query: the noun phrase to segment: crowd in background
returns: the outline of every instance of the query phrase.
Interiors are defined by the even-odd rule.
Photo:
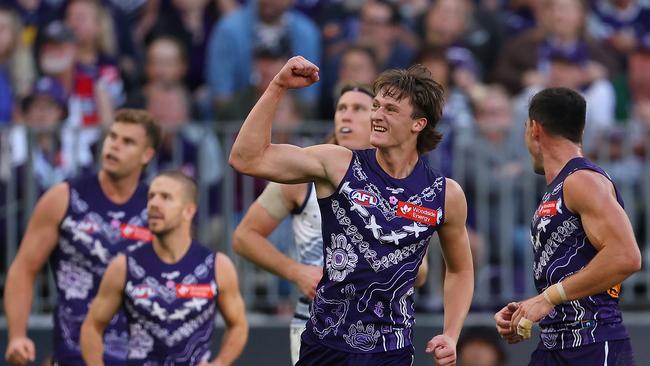
[[[219,185],[226,167],[215,163],[223,160],[224,144],[208,129],[231,123],[240,123],[284,63],[293,55],[301,55],[320,66],[320,83],[287,95],[278,112],[276,127],[292,130],[307,120],[332,120],[337,92],[346,83],[371,83],[381,71],[391,68],[406,68],[415,63],[424,64],[446,91],[446,106],[438,128],[447,136],[432,158],[445,175],[463,178],[469,202],[469,224],[477,263],[498,254],[489,252],[482,243],[499,241],[488,233],[479,234],[473,199],[480,194],[473,175],[489,176],[487,197],[497,196],[502,184],[516,182],[528,168],[521,136],[527,116],[528,98],[544,87],[563,86],[579,90],[587,100],[587,127],[584,144],[586,155],[602,160],[617,183],[638,184],[650,141],[650,0],[633,0],[248,0],[4,0],[0,6],[0,181],[22,175],[21,170],[29,168],[39,192],[68,177],[94,169],[103,126],[111,121],[116,108],[147,108],[166,130],[155,166],[149,168],[150,175],[161,169],[179,168],[209,188],[209,210],[217,215]],[[526,242],[526,219],[521,219],[518,239]],[[489,215],[495,221],[504,213]]]

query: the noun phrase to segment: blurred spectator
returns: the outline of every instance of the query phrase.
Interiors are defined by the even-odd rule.
[[[350,84],[356,84],[372,85],[379,73],[374,51],[370,48],[356,44],[350,44],[343,52],[340,57],[340,62],[336,71],[332,70],[331,73],[335,73],[336,77],[329,77],[323,76],[323,89],[321,97],[320,115],[323,120],[331,120],[334,116],[334,112],[333,108],[335,99],[340,94],[340,90],[343,85]],[[336,83],[331,85],[327,83]]]
[[[505,2],[507,3],[503,10],[499,11],[499,15],[504,36],[508,38],[513,38],[513,37],[536,27],[540,17],[542,17],[543,11],[543,7],[546,6],[546,0],[514,0]]]
[[[526,154],[525,146],[520,142],[523,135],[523,123],[514,123],[512,102],[504,88],[497,85],[489,85],[474,93],[472,101],[476,125],[471,137],[461,142],[456,150],[459,154],[455,157],[460,166],[464,167],[462,171],[456,173],[463,185],[468,199],[468,225],[475,229],[487,229],[482,233],[486,242],[492,244],[489,248],[481,247],[479,241],[473,246],[472,251],[479,277],[481,266],[487,258],[492,262],[499,256],[497,248],[500,239],[496,233],[500,229],[497,220],[506,220],[507,216],[514,220],[519,202],[512,202],[513,206],[506,214],[497,203],[503,201],[502,188],[508,186],[513,197],[518,197],[513,190],[519,188],[516,184],[522,176]],[[486,217],[479,217],[476,207],[490,207],[490,215]],[[487,224],[481,225],[480,220]]]
[[[616,61],[585,33],[584,28],[586,7],[581,0],[550,0],[550,6],[545,10],[539,27],[522,34],[508,42],[501,53],[494,74],[495,81],[505,85],[511,94],[517,94],[525,87],[533,85],[545,84],[549,75],[550,55],[555,54],[564,54],[571,58],[575,55],[584,55],[589,61],[586,69],[588,78],[590,82],[616,74]]]
[[[169,84],[157,83],[147,89],[147,101],[146,108],[163,129],[162,141],[157,155],[147,170],[147,178],[152,179],[157,173],[167,170],[179,170],[196,180],[201,194],[200,200],[207,203],[200,209],[196,220],[210,223],[204,226],[208,232],[201,236],[208,238],[207,244],[215,248],[222,241],[221,222],[218,217],[220,209],[220,196],[219,183],[224,173],[224,158],[218,141],[208,127],[191,123],[191,98],[188,90],[180,84]]]
[[[21,23],[16,13],[8,7],[4,6],[0,6],[0,126],[5,125],[11,122],[15,112],[14,108],[17,100],[28,92],[29,88],[35,77],[34,64],[30,51],[24,47],[21,38]]]
[[[269,85],[275,76],[282,68],[290,56],[290,49],[288,37],[282,37],[277,43],[269,44],[260,43],[255,46],[253,52],[253,68],[250,77],[252,84],[234,95],[230,101],[222,103],[217,118],[222,121],[243,121],[259,98]]]
[[[638,184],[643,173],[643,165],[638,156],[631,154],[632,146],[628,144],[629,138],[628,134],[622,129],[618,128],[612,128],[601,135],[593,150],[588,153],[592,160],[596,162],[605,170],[620,189],[626,189],[634,186]]]
[[[629,83],[633,101],[637,102],[650,102],[650,43],[647,48],[643,48],[631,55],[629,59]]]
[[[400,41],[400,34],[402,30],[400,24],[401,17],[397,5],[387,0],[369,0],[364,3],[360,10],[358,28],[358,32],[356,41],[358,44],[372,49],[375,56],[375,61],[380,70],[395,68],[404,68],[409,67],[415,54],[414,48]]]
[[[73,95],[81,104],[80,116],[71,116],[69,122],[74,126],[94,126],[112,121],[113,110],[124,102],[123,85],[114,57],[117,51],[111,18],[100,4],[93,0],[71,0],[66,10],[65,21],[66,26],[73,32],[76,45],[75,58],[76,63],[75,76],[75,85]]]
[[[145,96],[151,85],[162,84],[170,85],[173,84],[181,84],[185,85],[185,77],[187,70],[187,59],[185,49],[182,43],[176,38],[170,35],[162,35],[152,39],[147,46],[144,67],[144,79],[138,89],[130,93],[126,105],[131,108],[144,108],[146,101]]]
[[[206,62],[206,78],[211,92],[216,102],[216,113],[219,114],[220,103],[231,102],[237,92],[241,91],[249,85],[253,66],[253,50],[255,45],[260,43],[271,44],[279,42],[281,38],[285,37],[289,39],[291,50],[290,55],[301,55],[318,65],[320,64],[320,40],[319,31],[314,23],[303,15],[290,10],[292,0],[252,0],[243,8],[235,11],[220,20],[214,28],[208,41],[208,54]],[[318,84],[298,91],[302,103],[314,104],[318,97]]]
[[[197,180],[198,184],[205,185],[216,184],[223,174],[223,167],[218,163],[223,161],[218,143],[215,137],[204,127],[191,123],[191,98],[188,90],[180,84],[166,84],[158,83],[151,86],[147,91],[146,109],[159,124],[163,130],[163,137],[158,154],[147,173],[153,175],[159,172],[172,169],[179,169],[185,174]]]
[[[474,124],[469,101],[467,94],[453,83],[453,76],[454,70],[449,60],[445,49],[438,47],[425,47],[418,55],[416,62],[422,64],[431,72],[433,79],[443,86],[445,101],[442,118],[436,128],[442,133],[444,137],[440,144],[432,154],[436,165],[446,176],[453,176],[453,158],[454,144],[463,142],[470,135]]]
[[[192,92],[205,84],[204,73],[206,58],[206,50],[208,37],[213,25],[217,19],[217,15],[214,6],[208,6],[215,1],[205,0],[171,0],[170,5],[160,13],[156,23],[151,31],[150,37],[165,35],[174,37],[182,43],[187,56],[186,62],[188,66],[185,82]]]
[[[39,28],[43,27],[51,21],[60,17],[60,10],[50,5],[47,1],[39,0],[9,0],[9,3],[12,4],[18,15],[23,25],[22,36],[22,41],[27,48],[34,48]]]
[[[500,47],[501,39],[498,21],[492,14],[474,6],[470,0],[435,0],[425,17],[423,21],[423,40],[426,45],[440,47],[463,47],[469,49],[479,61],[482,69],[491,70],[496,61],[496,56]]]
[[[571,54],[555,53],[549,54],[549,69],[547,78],[539,84],[533,84],[519,96],[518,107],[523,111],[531,97],[540,90],[547,87],[567,87],[582,93],[587,103],[586,123],[583,141],[586,148],[590,148],[593,141],[601,131],[615,124],[615,109],[616,99],[614,87],[608,79],[604,78],[593,79],[590,73],[588,60],[584,50],[579,50]]]
[[[493,327],[472,327],[464,329],[458,343],[458,366],[501,366],[505,365],[507,360],[505,351],[502,345],[503,343]]]
[[[20,172],[31,165],[32,173],[40,194],[55,184],[67,178],[72,176],[74,166],[71,162],[72,156],[66,156],[61,147],[61,141],[60,128],[67,115],[67,102],[63,86],[50,77],[43,77],[36,82],[30,95],[23,99],[21,104],[23,117],[19,124],[15,125],[12,130],[12,163]],[[23,176],[19,172],[18,176]]]
[[[149,43],[146,53],[145,74],[147,83],[164,83],[168,84],[177,83],[184,83],[186,74],[188,67],[186,50],[176,37],[169,36],[161,36],[154,39]]]
[[[588,28],[591,34],[598,40],[604,43],[612,50],[616,52],[620,55],[626,55],[637,49],[643,41],[643,37],[647,34],[650,35],[650,8],[645,7],[636,0],[597,0],[592,2],[592,13],[588,23]],[[650,39],[648,39],[648,46],[650,46]]]

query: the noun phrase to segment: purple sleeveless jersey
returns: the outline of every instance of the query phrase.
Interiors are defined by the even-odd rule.
[[[360,151],[354,151],[351,163],[336,192],[327,198],[319,200],[322,221],[324,270],[302,338],[305,343],[318,344],[341,351],[353,353],[370,353],[397,350],[411,345],[414,320],[413,286],[421,262],[432,235],[444,220],[445,178],[431,169],[421,157],[411,174],[403,179],[394,179],[384,172],[376,161],[375,149]]]
[[[133,195],[126,203],[119,205],[110,201],[101,189],[97,175],[91,175],[68,181],[70,196],[67,211],[59,229],[59,241],[50,258],[57,291],[58,299],[54,315],[54,361],[61,365],[85,365],[81,357],[79,344],[80,328],[90,304],[97,292],[104,271],[114,256],[130,247],[136,247],[149,239],[146,214],[147,186],[140,183]],[[126,361],[126,340],[127,332],[125,318],[121,312],[113,318],[104,335],[105,352],[104,360],[107,365],[124,365]]]
[[[168,264],[161,261],[151,245],[143,246],[127,254],[127,275],[123,303],[129,327],[128,364],[149,366],[196,365],[203,361],[208,361],[215,328],[214,323],[217,310],[217,285],[215,275],[215,254],[198,243],[193,241],[187,253],[176,264]]]
[[[534,249],[534,277],[537,290],[540,294],[548,287],[579,271],[589,263],[597,252],[587,237],[579,216],[572,212],[564,205],[563,184],[566,178],[577,170],[588,169],[609,177],[603,170],[586,159],[580,157],[570,160],[550,184],[533,218],[531,225],[531,239]],[[622,322],[622,317],[618,304],[620,284],[608,291],[557,306],[540,322],[541,334],[540,349],[565,349],[605,341],[629,338]],[[617,201],[623,206],[622,199],[617,191]]]

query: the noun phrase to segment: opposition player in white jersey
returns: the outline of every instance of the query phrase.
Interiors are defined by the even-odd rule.
[[[322,248],[321,216],[313,183],[295,184],[280,184],[271,182],[249,209],[234,233],[233,244],[235,252],[268,271],[291,281],[297,285],[303,295],[297,301],[290,329],[290,341],[292,365],[298,361],[300,346],[300,337],[310,316],[309,308],[314,297],[317,285],[321,278],[323,261]],[[334,120],[334,136],[331,142],[352,150],[365,149],[370,147],[370,135],[371,129],[370,116],[374,94],[370,87],[350,84],[343,87],[336,104]],[[267,238],[288,215],[292,215],[292,225],[298,258],[295,260],[280,252]],[[426,278],[428,267],[426,258],[419,270],[416,286],[421,286]]]

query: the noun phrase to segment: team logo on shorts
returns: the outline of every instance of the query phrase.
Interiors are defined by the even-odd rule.
[[[373,207],[377,205],[379,200],[376,195],[370,192],[363,190],[357,189],[349,193],[349,198],[356,203],[363,206],[369,207]]]

